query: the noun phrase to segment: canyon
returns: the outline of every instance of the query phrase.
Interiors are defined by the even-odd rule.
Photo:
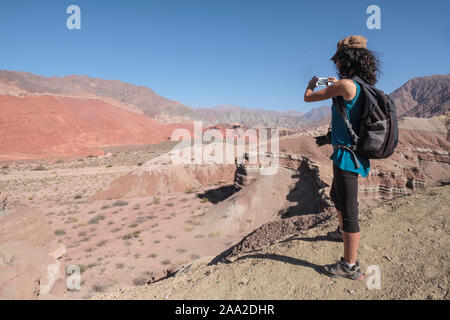
[[[292,111],[268,112],[261,117],[252,117],[252,112],[240,107],[222,107],[202,113],[192,108],[159,96],[150,89],[113,81],[74,76],[46,78],[19,72],[0,71],[0,159],[1,163],[0,188],[8,197],[6,209],[0,212],[0,297],[4,299],[76,299],[120,297],[122,292],[130,293],[175,282],[201,267],[213,274],[215,266],[239,261],[240,257],[266,249],[295,234],[313,233],[334,221],[334,207],[328,195],[332,179],[331,146],[317,147],[315,137],[327,132],[329,117],[324,107],[306,116]],[[366,179],[359,179],[359,209],[368,213],[386,203],[398,203],[417,194],[446,196],[448,188],[428,190],[450,184],[450,153],[448,105],[449,75],[413,79],[392,94],[399,111],[399,147],[390,159],[371,161],[371,173]],[[173,130],[182,128],[193,134],[193,120],[201,119],[222,133],[227,129],[248,128],[258,123],[260,128],[275,126],[280,129],[279,150],[266,152],[267,163],[250,163],[248,148],[236,154],[234,163],[174,163],[171,156],[177,143],[168,140]],[[81,290],[73,290],[66,288],[67,270],[75,265],[81,272]],[[276,164],[273,174],[264,174],[267,164]],[[226,123],[212,121],[217,113]],[[275,118],[265,123],[265,116]],[[152,297],[152,292],[138,297]],[[206,142],[213,149],[215,142]],[[135,291],[121,289],[131,286]],[[256,141],[248,141],[248,147]]]

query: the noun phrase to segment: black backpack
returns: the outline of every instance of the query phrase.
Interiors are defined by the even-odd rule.
[[[349,149],[354,156],[355,152],[370,159],[384,159],[389,157],[393,154],[398,142],[398,125],[395,105],[391,98],[383,92],[369,85],[357,76],[350,78],[357,82],[361,87],[364,101],[362,115],[359,130],[359,136],[355,133],[350,122],[344,105],[344,101],[342,97],[335,97],[333,99],[349,130],[355,144],[349,147],[345,146],[336,146],[339,148]]]

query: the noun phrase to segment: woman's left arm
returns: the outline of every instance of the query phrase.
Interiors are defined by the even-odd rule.
[[[329,77],[328,80],[333,83],[333,84],[321,90],[314,92],[318,79],[317,77],[313,77],[310,81],[307,88],[305,92],[304,99],[305,102],[313,102],[325,100],[338,96],[348,96],[348,86],[346,81],[340,80],[339,81],[333,77]]]

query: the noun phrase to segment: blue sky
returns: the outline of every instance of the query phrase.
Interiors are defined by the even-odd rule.
[[[414,76],[450,73],[450,23],[448,18],[450,0],[417,1],[337,0],[332,1],[236,0],[51,0],[1,0],[0,5],[0,69],[26,71],[46,76],[85,75],[99,78],[120,80],[149,87],[162,96],[196,107],[211,107],[222,104],[265,109],[295,109],[303,112],[326,103],[307,104],[303,102],[304,87],[312,76],[335,76],[335,68],[330,60],[340,39],[351,34],[361,34],[369,39],[368,47],[379,54],[383,73],[377,86],[389,93]],[[68,30],[66,26],[66,8],[72,4],[80,5],[82,30]],[[381,7],[382,30],[368,30],[366,9],[372,3]]]

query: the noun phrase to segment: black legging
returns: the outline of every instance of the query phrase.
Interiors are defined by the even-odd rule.
[[[330,195],[331,199],[335,205],[336,209],[342,213],[343,223],[343,231],[349,233],[356,233],[360,231],[358,219],[358,175],[359,174],[343,170],[334,165],[333,166],[333,173],[334,175]]]

